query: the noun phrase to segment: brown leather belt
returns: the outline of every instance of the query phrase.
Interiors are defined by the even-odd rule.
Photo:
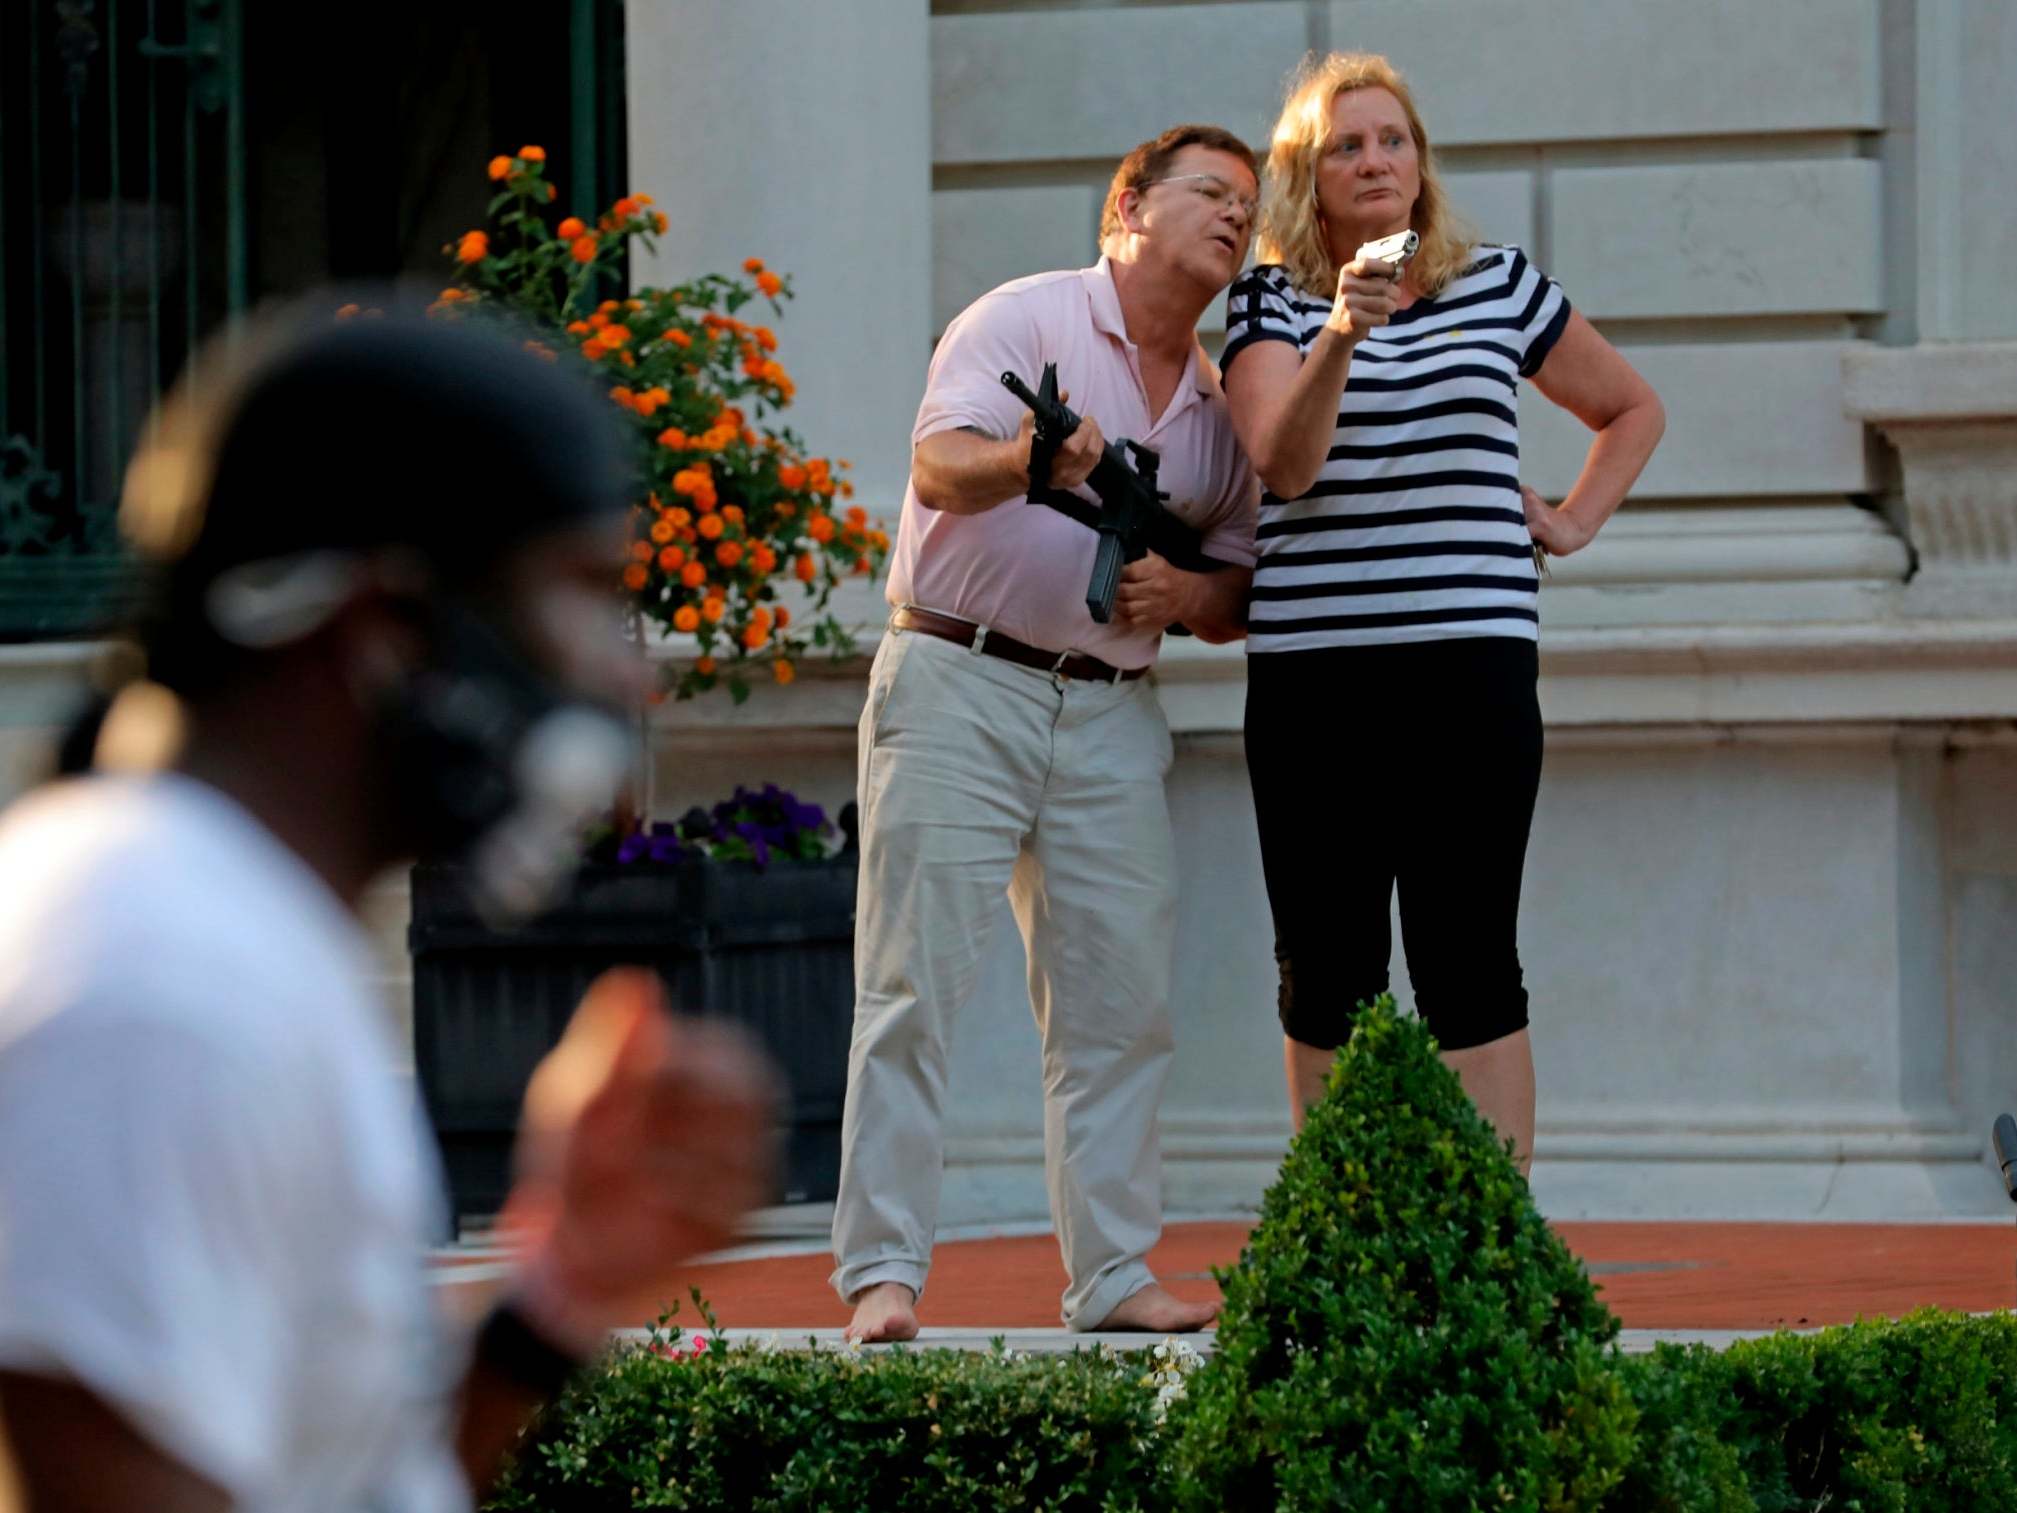
[[[1037,648],[992,629],[986,631],[978,652],[1062,677],[1111,683],[1138,679],[1148,668],[1118,669],[1093,656],[1077,652],[1056,653]],[[892,627],[939,637],[971,650],[981,627],[973,623],[928,609],[910,606],[898,608],[891,618]]]

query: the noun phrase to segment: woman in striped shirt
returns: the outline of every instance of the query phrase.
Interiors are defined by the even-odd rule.
[[[1639,475],[1665,424],[1656,394],[1517,247],[1472,244],[1451,215],[1412,96],[1384,57],[1339,53],[1304,65],[1274,129],[1258,239],[1259,264],[1232,286],[1222,370],[1234,425],[1264,484],[1249,629],[1247,751],[1276,935],[1290,1100],[1297,1126],[1322,1086],[1356,1004],[1386,990],[1394,889],[1416,1004],[1475,1101],[1526,1167],[1532,1144],[1534,1082],[1516,930],[1520,883],[1541,764],[1536,546],[1563,556],[1587,544]],[[1519,482],[1516,387],[1522,376],[1597,433],[1582,474],[1556,507]],[[1404,268],[1355,256],[1360,245],[1412,228],[1420,247]]]

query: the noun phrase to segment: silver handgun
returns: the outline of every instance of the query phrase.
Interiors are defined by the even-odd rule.
[[[1419,248],[1420,240],[1416,232],[1409,229],[1360,245],[1355,255],[1356,260],[1377,260],[1392,264],[1395,269],[1395,277]]]

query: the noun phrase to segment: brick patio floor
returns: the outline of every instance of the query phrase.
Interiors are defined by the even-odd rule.
[[[1811,1327],[1871,1316],[1896,1316],[1925,1305],[1976,1312],[2017,1307],[2017,1225],[2006,1223],[1920,1224],[1564,1222],[1557,1229],[1588,1268],[1627,1329],[1738,1331]],[[1064,1278],[1052,1236],[1040,1233],[940,1242],[921,1316],[927,1326],[964,1329],[1056,1328]],[[699,1286],[723,1325],[740,1330],[831,1328],[845,1324],[849,1313],[826,1286],[831,1258],[810,1248],[807,1253],[724,1260],[692,1267],[686,1281]],[[1170,1290],[1189,1298],[1217,1296],[1209,1268],[1234,1262],[1249,1230],[1244,1222],[1172,1222],[1150,1262]]]

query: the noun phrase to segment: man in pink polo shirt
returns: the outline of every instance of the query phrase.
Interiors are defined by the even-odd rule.
[[[1096,266],[1025,277],[988,293],[948,326],[931,364],[888,592],[894,613],[875,660],[860,731],[861,874],[857,928],[857,1004],[834,1231],[836,1290],[856,1308],[849,1337],[871,1341],[913,1338],[937,1220],[949,1029],[974,989],[992,914],[1007,890],[1027,946],[1031,999],[1043,1043],[1046,1180],[1069,1280],[1061,1313],[1071,1329],[1185,1331],[1210,1323],[1215,1307],[1182,1302],[1158,1285],[1144,1262],[1162,1227],[1157,1112],[1173,1049],[1167,1010],[1176,897],[1174,843],[1164,792],[1172,741],[1147,672],[1173,623],[1215,642],[1243,637],[1258,487],[1234,437],[1215,369],[1195,339],[1197,321],[1243,265],[1259,187],[1252,151],[1220,127],[1176,127],[1125,157],[1107,194]],[[1084,524],[1028,499],[1032,416],[999,381],[1010,370],[1032,385],[1051,361],[1082,424],[1053,460],[1050,484],[1080,494],[1107,437],[1129,436],[1160,454],[1159,485],[1221,571],[1185,572],[1152,554],[1125,569],[1111,624],[1095,623],[1084,604],[1097,538]]]

